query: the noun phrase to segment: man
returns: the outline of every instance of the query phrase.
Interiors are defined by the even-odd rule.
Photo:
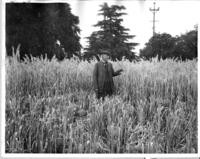
[[[55,43],[54,49],[54,53],[56,57],[59,61],[63,60],[65,56],[65,51],[61,44],[59,40],[58,39]]]
[[[98,99],[103,98],[108,95],[111,96],[114,92],[114,87],[113,76],[117,76],[120,75],[123,70],[121,69],[115,72],[111,63],[109,61],[108,63],[109,56],[109,52],[108,52],[104,50],[102,53],[100,62],[96,63],[95,66],[93,73],[93,82],[95,91]]]

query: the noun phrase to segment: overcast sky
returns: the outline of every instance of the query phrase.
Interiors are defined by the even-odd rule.
[[[93,31],[99,29],[93,26],[99,20],[103,18],[97,15],[100,8],[100,5],[106,2],[110,5],[116,4],[119,5],[124,5],[127,9],[123,11],[128,14],[123,16],[124,20],[122,24],[126,27],[130,29],[129,33],[136,36],[133,41],[141,44],[137,47],[135,51],[139,53],[139,49],[143,48],[145,43],[147,42],[152,35],[152,24],[153,14],[149,10],[149,8],[153,8],[153,2],[155,1],[149,0],[89,0],[66,0],[71,6],[73,14],[79,16],[80,23],[79,25],[81,29],[81,43],[84,48],[87,44],[87,40],[83,37],[89,36]],[[163,33],[165,32],[171,34],[172,36],[179,35],[188,31],[194,29],[194,25],[197,24],[200,18],[200,1],[196,0],[159,0],[161,1],[155,0],[156,4],[156,8],[159,7],[160,9],[156,14],[156,20],[159,22],[156,22],[156,32]]]

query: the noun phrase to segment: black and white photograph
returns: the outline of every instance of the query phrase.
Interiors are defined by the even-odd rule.
[[[5,26],[4,30],[5,34],[4,46],[2,55],[4,60],[5,92],[5,102],[1,108],[2,114],[3,143],[5,154],[128,154],[198,154],[198,118],[197,109],[198,89],[197,85],[198,65],[197,51],[198,27],[200,11],[200,1],[182,0],[89,0],[35,1],[8,1],[3,1],[5,8]]]
[[[150,158],[153,159],[199,159],[199,157],[156,157],[158,158],[154,157],[156,158]]]

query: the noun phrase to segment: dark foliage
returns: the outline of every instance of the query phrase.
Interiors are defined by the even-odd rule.
[[[197,57],[197,32],[196,30],[192,30],[192,31],[186,33],[180,36],[173,37],[169,34],[165,33],[161,34],[157,34],[150,39],[148,43],[146,43],[146,45],[144,49],[140,50],[140,57],[147,59],[158,56],[158,59],[175,58],[181,60],[192,59]]]
[[[71,9],[68,3],[6,3],[6,47],[8,55],[12,55],[12,47],[15,48],[20,44],[20,55],[22,59],[25,55],[39,56],[45,56],[46,53],[48,58],[51,58],[55,55],[60,61],[65,57],[72,57],[73,54],[78,55],[80,54],[81,44],[80,46],[79,39],[80,39],[79,34],[80,30],[78,26],[79,22],[79,18],[71,13]],[[59,47],[55,45],[57,40],[59,40],[61,44]],[[61,53],[59,49],[63,51]]]

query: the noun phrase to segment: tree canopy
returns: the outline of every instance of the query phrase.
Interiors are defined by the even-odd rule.
[[[179,36],[173,37],[169,34],[165,33],[159,34],[154,35],[156,36],[151,37],[149,41],[145,44],[145,47],[141,50],[140,51],[140,57],[147,59],[158,56],[158,59],[175,58],[181,60],[192,59],[197,57],[197,31],[195,30],[193,30]]]
[[[12,47],[16,48],[20,43],[20,56],[23,58],[25,54],[35,56],[39,56],[47,54],[47,58],[51,58],[55,55],[61,60],[65,57],[70,57],[74,55],[80,55],[81,46],[79,41],[80,37],[79,38],[80,29],[78,26],[79,22],[79,18],[71,13],[71,9],[69,4],[65,3],[6,3],[6,47],[8,55],[12,55]],[[63,49],[62,55],[57,55],[55,50],[57,46],[56,45],[57,39],[60,43],[60,47]]]

